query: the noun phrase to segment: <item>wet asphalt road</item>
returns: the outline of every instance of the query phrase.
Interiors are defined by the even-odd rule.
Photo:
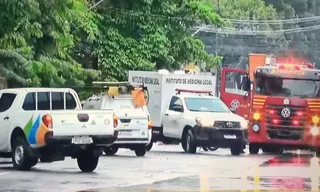
[[[135,191],[144,192],[156,190],[159,191],[173,191],[182,190],[186,191],[213,190],[252,190],[256,189],[265,190],[304,190],[319,189],[319,160],[303,155],[297,156],[290,153],[280,156],[261,154],[263,155],[253,155],[231,156],[229,150],[223,149],[213,152],[207,152],[201,151],[195,155],[185,154],[182,151],[181,146],[171,145],[157,145],[144,157],[136,157],[133,151],[125,150],[121,150],[115,157],[107,157],[105,156],[101,158],[97,170],[93,173],[81,173],[77,166],[76,161],[68,158],[65,162],[45,163],[40,163],[29,172],[21,172],[11,169],[12,165],[0,160],[0,191],[23,192],[54,192],[59,191],[76,192],[129,191]]]

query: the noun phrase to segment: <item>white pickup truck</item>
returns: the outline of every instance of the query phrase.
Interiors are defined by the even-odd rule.
[[[118,130],[118,136],[117,140],[113,144],[113,145],[104,149],[105,154],[109,156],[116,154],[119,148],[127,148],[135,151],[136,156],[144,156],[147,150],[146,145],[151,142],[151,122],[149,118],[149,113],[146,105],[137,107],[134,103],[134,99],[131,93],[130,93],[132,89],[143,92],[141,93],[144,98],[144,91],[142,87],[138,87],[139,90],[133,87],[129,86],[128,82],[93,82],[94,86],[96,84],[105,87],[109,85],[113,85],[114,86],[109,88],[116,88],[116,92],[115,95],[105,94],[95,95],[87,99],[83,104],[83,109],[90,110],[90,109],[97,110],[109,110],[113,109],[114,113],[119,119],[117,128]],[[108,91],[107,91],[109,93],[113,93]]]
[[[78,166],[84,172],[92,172],[97,166],[99,158],[103,152],[103,148],[112,144],[117,137],[117,131],[114,125],[116,119],[112,111],[87,110],[82,110],[80,101],[75,91],[71,89],[53,88],[19,88],[15,89],[5,89],[0,91],[0,122],[1,126],[0,133],[0,157],[8,158],[12,157],[14,168],[20,170],[29,170],[38,163],[39,158],[43,162],[63,161],[67,155],[77,159]]]
[[[132,85],[143,84],[147,87],[147,105],[153,123],[152,140],[154,142],[160,141],[166,144],[181,143],[185,152],[190,153],[196,153],[196,148],[201,147],[205,149],[230,148],[233,155],[240,155],[245,145],[245,139],[247,135],[247,121],[243,118],[235,114],[218,98],[211,94],[215,94],[216,82],[216,77],[211,75],[200,75],[178,74],[137,71],[129,71],[129,80]]]

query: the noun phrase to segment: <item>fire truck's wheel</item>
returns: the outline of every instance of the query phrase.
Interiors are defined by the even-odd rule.
[[[254,144],[249,144],[249,153],[252,154],[258,154],[260,149],[258,145]]]
[[[243,149],[243,146],[241,145],[232,145],[231,148],[231,154],[236,156],[240,155]]]
[[[115,146],[111,146],[113,147],[108,147],[104,148],[104,151],[107,156],[112,156],[116,154],[119,148]]]
[[[190,129],[184,133],[182,140],[183,144],[182,143],[183,148],[186,153],[194,153],[192,154],[196,153],[196,148],[197,148],[194,135],[191,129]]]
[[[77,159],[78,166],[82,172],[93,172],[96,168],[98,164],[99,160],[99,156],[95,156],[93,151],[92,150],[89,150],[81,152],[77,158]]]
[[[146,150],[149,151],[152,149],[153,145],[153,141],[152,141],[147,145],[146,146]]]
[[[38,160],[38,158],[32,157],[30,156],[29,151],[31,150],[29,145],[25,139],[20,137],[18,137],[13,141],[12,152],[12,159],[14,168],[18,170],[22,170],[26,171],[31,169],[31,168],[37,164]]]
[[[319,157],[320,157],[320,148],[318,148],[314,151],[316,152],[316,156]]]

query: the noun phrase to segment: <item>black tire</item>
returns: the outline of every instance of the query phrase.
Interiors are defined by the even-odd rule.
[[[239,156],[242,152],[243,150],[243,146],[241,145],[232,145],[230,149],[232,155]]]
[[[218,147],[209,147],[208,149],[211,151],[215,151],[219,149]]]
[[[197,146],[196,145],[195,137],[191,129],[189,129],[183,136],[182,140],[183,144],[183,148],[186,153],[190,153],[192,154],[196,153]]]
[[[147,145],[146,146],[146,150],[149,151],[152,149],[153,145],[153,141],[152,141]]]
[[[139,146],[138,145],[135,149],[135,152],[136,156],[145,156],[147,150],[145,146],[143,145]]]
[[[79,167],[82,172],[93,172],[96,168],[98,164],[99,160],[99,156],[95,156],[93,152],[93,151],[88,150],[90,151],[85,151],[81,152],[81,153],[77,158],[78,167]]]
[[[21,137],[17,137],[13,142],[12,151],[12,156],[13,166],[16,170],[20,170],[27,171],[37,164],[38,160],[38,158],[30,156],[30,150],[31,150],[29,145],[25,139]]]
[[[202,147],[204,151],[208,151],[209,150],[208,147]]]
[[[282,154],[283,153],[283,149],[282,148],[274,147],[263,147],[261,148],[263,152],[263,153],[267,153],[278,154]]]
[[[51,158],[45,157],[40,157],[40,162],[45,163],[53,162]]]
[[[318,149],[315,149],[315,155],[318,157],[320,157],[320,148],[316,148]]]
[[[249,144],[249,153],[252,154],[258,154],[260,149],[260,147],[258,145],[254,144]]]
[[[111,156],[115,155],[118,151],[119,148],[115,146],[111,146],[113,147],[108,147],[104,148],[104,151],[107,156]]]

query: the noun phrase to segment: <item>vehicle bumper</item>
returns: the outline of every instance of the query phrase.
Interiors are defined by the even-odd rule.
[[[246,141],[247,132],[246,130],[238,129],[225,129],[206,127],[201,127],[197,125],[193,128],[197,145],[198,146],[210,146],[222,148],[229,148],[233,145],[245,145]]]
[[[114,145],[119,144],[146,144],[146,146],[149,142],[149,138],[147,137],[143,138],[117,138],[117,140],[112,144],[116,144]]]
[[[269,145],[280,146],[284,148],[293,149],[303,149],[316,148],[320,148],[320,134],[316,136],[311,135],[309,129],[305,130],[303,133],[302,137],[299,139],[294,140],[292,139],[277,139],[269,138],[267,132],[263,129],[262,128],[259,132],[255,132],[252,130],[249,131],[248,142],[253,144],[257,144],[262,146],[265,145]]]
[[[76,146],[78,145],[72,144],[72,140],[73,136],[53,136],[49,134],[45,136],[46,146],[61,146],[65,147],[70,146]],[[113,144],[116,139],[116,136],[110,135],[106,135],[104,136],[92,136],[93,142],[92,144],[81,144],[81,146],[85,145],[96,146],[109,146]]]

